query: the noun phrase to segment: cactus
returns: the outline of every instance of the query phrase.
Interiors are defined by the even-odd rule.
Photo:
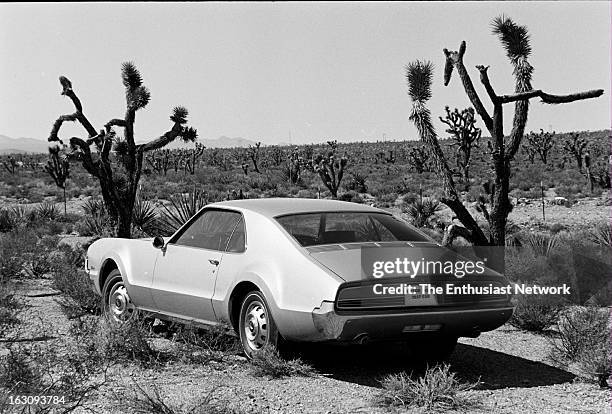
[[[461,237],[476,245],[504,245],[507,219],[512,207],[508,198],[511,164],[521,145],[527,119],[530,99],[539,98],[546,104],[558,104],[599,97],[604,93],[602,89],[565,95],[553,95],[532,87],[533,68],[528,60],[531,53],[531,46],[527,28],[517,24],[509,18],[503,16],[494,19],[492,23],[493,33],[498,36],[513,68],[515,90],[513,94],[498,95],[491,84],[488,75],[488,66],[477,66],[484,89],[493,105],[493,116],[484,106],[479,95],[475,89],[464,62],[467,46],[465,41],[461,42],[459,49],[455,51],[443,50],[446,60],[444,71],[444,86],[449,85],[454,70],[458,72],[463,88],[473,107],[491,135],[491,140],[489,146],[493,169],[493,182],[491,186],[490,211],[483,202],[478,207],[488,223],[489,235],[487,236],[459,197],[455,184],[452,171],[442,150],[426,104],[431,97],[431,84],[433,76],[433,67],[430,62],[414,61],[405,68],[410,98],[414,104],[409,118],[414,122],[422,141],[428,146],[436,169],[442,180],[444,195],[441,199],[455,214],[461,225],[451,224],[446,230],[443,242],[448,245],[457,237]],[[503,106],[514,102],[514,114],[512,130],[506,139],[503,129]]]
[[[99,181],[105,205],[110,217],[116,224],[116,233],[118,237],[131,238],[132,216],[145,154],[162,148],[179,137],[186,142],[194,142],[197,138],[197,130],[187,126],[188,111],[184,107],[178,106],[174,108],[170,117],[173,126],[160,136],[142,144],[136,144],[134,137],[134,128],[136,112],[146,106],[150,99],[150,92],[143,82],[142,76],[133,63],[127,62],[122,65],[121,72],[123,84],[125,88],[126,106],[124,118],[112,119],[105,124],[103,129],[96,130],[83,112],[83,106],[74,89],[71,81],[62,75],[59,79],[62,89],[61,94],[71,100],[75,108],[75,113],[59,116],[52,127],[48,140],[52,145],[62,142],[58,136],[63,123],[79,121],[89,136],[85,140],[74,136],[70,140],[71,153],[69,157],[78,158],[87,172]],[[124,129],[124,140],[116,140],[115,127]],[[92,154],[92,144],[96,153]],[[115,163],[112,156],[117,159]],[[111,154],[114,147],[115,153]]]

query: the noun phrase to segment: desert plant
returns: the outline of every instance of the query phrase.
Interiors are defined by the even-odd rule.
[[[598,224],[590,231],[589,235],[589,239],[596,244],[608,248],[612,248],[612,224],[607,221]]]
[[[509,199],[511,163],[520,147],[526,125],[530,99],[538,97],[546,104],[557,104],[598,97],[603,94],[603,89],[566,95],[552,95],[531,87],[533,68],[528,60],[531,50],[527,28],[517,24],[509,18],[502,16],[492,20],[493,32],[498,36],[514,69],[515,93],[508,95],[498,95],[491,84],[488,75],[488,66],[476,66],[480,74],[480,79],[494,107],[493,116],[487,111],[474,87],[463,61],[467,47],[465,41],[461,42],[458,52],[444,49],[446,60],[444,75],[444,84],[448,86],[454,69],[458,72],[466,94],[492,137],[488,145],[493,167],[494,182],[491,188],[490,209],[483,209],[482,213],[489,225],[490,233],[488,238],[478,223],[463,204],[457,192],[452,172],[440,146],[436,132],[431,120],[430,112],[425,105],[431,97],[431,84],[433,76],[433,67],[430,62],[415,61],[409,64],[406,69],[409,92],[413,105],[410,119],[415,123],[421,139],[428,147],[434,160],[435,167],[442,179],[444,196],[441,201],[451,209],[462,225],[451,224],[446,230],[444,244],[451,244],[455,237],[461,237],[476,245],[504,245],[506,221],[512,207]],[[507,140],[503,129],[503,104],[515,103],[513,127]]]
[[[328,149],[326,155],[319,154],[312,159],[312,167],[314,172],[318,174],[324,184],[328,189],[333,197],[336,198],[338,194],[338,190],[344,175],[344,172],[348,162],[346,155],[339,157],[337,153],[338,144],[337,141],[327,141]]]
[[[57,187],[63,189],[64,214],[67,214],[66,197],[66,181],[69,177],[70,171],[69,162],[65,154],[60,154],[59,146],[51,146],[49,149],[50,157],[45,168],[46,172],[52,177]]]
[[[535,232],[531,232],[520,237],[522,245],[530,248],[533,253],[538,256],[550,257],[551,253],[554,252],[558,245],[558,235],[554,234],[550,234]]]
[[[554,326],[557,322],[560,314],[563,309],[563,304],[559,299],[546,296],[520,295],[516,297],[517,303],[511,319],[510,324],[520,329],[535,332],[542,332]]]
[[[455,154],[456,165],[460,169],[462,180],[466,187],[469,188],[469,173],[471,162],[472,149],[478,147],[479,140],[482,134],[482,130],[476,126],[476,121],[474,109],[470,107],[461,111],[456,108],[451,112],[448,106],[445,107],[446,115],[444,118],[440,117],[441,122],[445,123],[448,127],[446,132],[450,134],[452,141],[451,146],[456,147]]]
[[[106,321],[102,324],[101,329],[104,333],[103,353],[107,359],[114,361],[132,361],[140,363],[144,365],[152,365],[158,362],[161,353],[155,351],[148,342],[149,333],[148,324],[144,319],[136,317],[123,324],[117,324],[110,321]]]
[[[523,146],[523,149],[528,156],[531,163],[533,162],[536,154],[544,164],[547,164],[549,152],[553,149],[554,145],[555,132],[550,133],[540,129],[540,133],[530,132],[525,136],[526,141]]]
[[[7,208],[0,208],[0,233],[5,233],[14,230],[17,225],[17,220],[15,216],[12,211]]]
[[[610,375],[612,369],[610,353],[610,338],[611,334],[610,317],[610,310],[594,307],[578,307],[568,309],[560,318],[558,325],[558,336],[552,339],[553,350],[551,356],[556,360],[578,361],[584,375],[591,377],[596,377],[601,385],[607,386],[606,381]]]
[[[583,170],[583,159],[585,151],[589,143],[583,138],[582,138],[580,133],[574,132],[563,142],[563,150],[574,158],[579,171],[582,172]]]
[[[409,203],[403,203],[401,207],[403,212],[409,216],[413,225],[420,228],[423,227],[431,227],[431,220],[439,210],[443,209],[441,203],[436,200],[427,198],[422,200],[418,199]]]
[[[378,404],[382,406],[412,408],[423,408],[428,411],[439,410],[464,410],[480,406],[480,401],[473,395],[468,394],[479,384],[475,383],[463,383],[458,380],[454,373],[450,371],[450,365],[445,364],[428,368],[421,378],[413,379],[408,373],[391,374],[386,376],[380,381],[382,388],[375,397]]]
[[[147,234],[151,235],[157,230],[157,211],[155,205],[151,201],[141,198],[143,197],[138,193],[134,205],[132,222],[135,227]]]
[[[429,169],[429,153],[423,145],[422,147],[415,147],[411,148],[407,155],[409,165],[419,174],[421,174]]]
[[[68,245],[63,244],[61,247],[59,254],[54,255],[54,260],[51,266],[51,275],[53,287],[61,292],[65,295],[59,302],[69,317],[72,317],[88,313],[93,314],[100,314],[100,299],[92,289],[91,281],[82,269],[84,260],[84,251],[77,250]]]
[[[36,212],[38,219],[42,220],[53,221],[58,219],[59,213],[56,204],[51,202],[45,201],[36,208]]]
[[[97,131],[84,114],[81,102],[74,91],[70,80],[63,76],[59,77],[62,88],[62,94],[70,98],[76,109],[75,113],[60,116],[53,125],[48,141],[52,143],[62,142],[57,136],[64,121],[78,121],[85,129],[89,137],[85,140],[77,137],[71,137],[70,142],[71,152],[70,157],[78,157],[86,171],[99,181],[106,209],[109,215],[117,224],[117,236],[129,238],[131,236],[133,211],[145,153],[162,148],[179,137],[186,142],[194,142],[197,138],[197,130],[186,126],[188,110],[180,106],[174,108],[170,119],[173,124],[172,128],[157,138],[143,144],[135,144],[134,127],[136,112],[146,106],[150,99],[150,91],[143,85],[142,76],[133,63],[127,62],[122,65],[122,78],[126,93],[126,110],[124,119],[112,119],[104,125],[104,129]],[[116,163],[112,162],[110,155],[116,138],[114,127],[124,128],[124,137],[123,144],[115,147]],[[91,145],[95,145],[97,156],[92,156]]]
[[[159,229],[166,234],[172,234],[192,217],[203,207],[207,204],[207,198],[205,193],[201,190],[194,187],[193,191],[186,194],[180,194],[170,198],[170,206],[161,203],[162,211],[158,221]]]
[[[314,369],[308,364],[304,362],[299,358],[295,359],[287,360],[282,357],[277,350],[269,347],[254,354],[251,364],[252,372],[254,376],[267,376],[273,379],[291,376],[310,376],[314,374]]]

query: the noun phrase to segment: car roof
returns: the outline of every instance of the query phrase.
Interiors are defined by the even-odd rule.
[[[207,207],[229,207],[256,212],[268,217],[274,217],[291,214],[322,212],[346,211],[384,213],[389,214],[383,210],[365,205],[356,203],[324,199],[290,198],[262,198],[258,199],[251,199],[235,200],[219,202],[208,205]]]

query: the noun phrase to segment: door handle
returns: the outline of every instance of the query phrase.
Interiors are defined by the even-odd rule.
[[[213,259],[209,259],[210,264],[215,265],[213,266],[218,266],[220,262],[217,260]]]

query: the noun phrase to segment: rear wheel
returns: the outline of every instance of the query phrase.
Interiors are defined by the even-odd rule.
[[[103,287],[102,304],[102,309],[104,313],[113,323],[122,324],[132,320],[136,317],[138,310],[131,301],[119,270],[115,268],[109,275]]]
[[[245,297],[241,306],[239,322],[239,334],[242,346],[245,353],[248,358],[252,358],[254,354],[261,351],[267,347],[272,347],[278,349],[279,345],[281,339],[264,296],[260,291],[251,291]]]

